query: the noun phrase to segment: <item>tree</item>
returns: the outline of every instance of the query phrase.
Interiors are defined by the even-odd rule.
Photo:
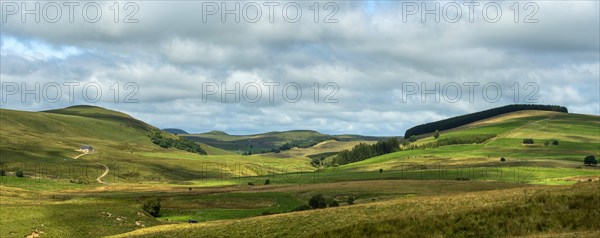
[[[503,157],[499,160],[502,162],[506,161],[507,160]]]
[[[550,143],[551,142],[548,141],[544,142],[544,146],[548,146]]]
[[[311,162],[312,165],[316,167],[320,167],[321,163],[321,159],[317,158],[313,158]]]
[[[437,130],[436,130],[433,135],[435,139],[438,139],[440,135],[439,131]]]
[[[522,143],[525,144],[534,144],[534,140],[530,138],[526,138],[528,139],[524,139]]]
[[[144,201],[144,202],[142,206],[142,209],[147,212],[154,217],[158,217],[160,213],[161,204],[158,198],[154,198]]]
[[[558,145],[559,144],[558,140],[553,140],[552,143],[552,145]]]
[[[309,205],[313,208],[315,209],[320,208],[326,208],[327,204],[322,194],[316,194],[309,199]]]
[[[409,137],[409,142],[413,142],[417,141],[417,140],[416,136],[413,135]]]
[[[6,176],[6,174],[5,170],[0,170],[0,176]]]
[[[21,170],[17,170],[16,172],[16,176],[19,177],[24,177],[24,172]]]
[[[589,155],[584,158],[584,165],[597,165],[598,163],[594,155]]]
[[[383,171],[383,169],[381,169],[380,168],[379,173],[382,173]]]
[[[270,179],[266,179],[264,183],[264,185],[269,185],[270,183]]]
[[[337,207],[339,206],[339,202],[335,201],[337,200],[332,199],[329,203],[329,207]]]

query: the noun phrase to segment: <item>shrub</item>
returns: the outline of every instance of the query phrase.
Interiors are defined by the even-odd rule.
[[[328,206],[331,207],[339,207],[339,202],[335,201],[337,200],[333,200],[329,202]]]
[[[597,165],[598,163],[594,155],[589,155],[584,158],[584,165]]]
[[[436,130],[433,135],[434,138],[437,139],[439,138],[440,134],[438,130]]]
[[[467,177],[457,177],[456,180],[463,181],[468,181],[471,180]]]
[[[266,179],[264,183],[264,185],[269,185],[270,183],[270,179]]]
[[[311,206],[304,204],[305,205],[301,205],[293,209],[292,211],[301,211],[310,210],[311,208]]]
[[[416,136],[413,135],[409,137],[409,142],[413,142],[417,141],[417,140]]]
[[[355,197],[353,196],[349,196],[346,201],[348,203],[346,204],[353,205],[355,201]]]
[[[325,199],[322,194],[316,194],[309,199],[309,206],[315,209],[318,208],[326,208],[327,206]]]
[[[379,173],[382,173],[383,171],[383,169],[379,169]]]
[[[142,209],[154,217],[158,217],[160,213],[161,204],[158,198],[153,198],[145,201],[144,202],[142,206]]]
[[[254,186],[254,183],[250,182],[246,183],[250,186]]]
[[[526,138],[528,139],[524,139],[522,143],[525,144],[534,144],[534,140],[530,138]]]
[[[16,172],[16,176],[19,177],[24,177],[24,172],[21,170],[17,170]]]
[[[553,140],[552,143],[552,145],[558,145],[559,144],[558,140]]]
[[[69,181],[70,183],[79,184],[89,184],[89,181],[87,179],[81,178],[77,178],[75,179],[70,179]]]
[[[548,141],[544,142],[544,146],[548,146],[550,143],[551,142]]]
[[[503,157],[499,160],[502,162],[506,161],[507,160]]]
[[[311,162],[311,165],[316,167],[320,167],[321,163],[321,159],[319,158],[313,158]]]
[[[5,170],[0,170],[0,176],[6,176],[6,174]]]

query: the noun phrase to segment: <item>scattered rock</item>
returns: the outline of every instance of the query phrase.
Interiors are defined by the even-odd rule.
[[[141,222],[143,221],[135,221],[135,224],[138,226],[145,227],[145,225]]]
[[[37,230],[33,231],[30,235],[24,236],[27,238],[31,238],[40,237],[40,235],[46,233],[41,230],[35,229]]]

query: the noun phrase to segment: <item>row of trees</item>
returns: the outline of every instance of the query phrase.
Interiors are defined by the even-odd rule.
[[[467,144],[477,144],[482,143],[492,138],[496,137],[496,134],[469,134],[471,135],[466,135],[447,137],[442,138],[432,142],[420,145],[416,145],[412,144],[404,146],[401,150],[429,149],[435,148],[437,147],[450,145]]]
[[[194,153],[203,154],[204,156],[207,152],[203,149],[196,143],[190,140],[183,138],[174,139],[165,137],[159,132],[155,132],[154,134],[150,135],[151,141],[156,144],[164,148],[170,148],[172,147]]]
[[[333,163],[336,164],[341,165],[361,161],[373,157],[398,151],[399,149],[399,143],[398,139],[394,137],[384,141],[380,141],[375,144],[370,145],[362,143],[358,144],[351,150],[346,150],[342,151],[333,159]]]
[[[470,123],[500,115],[506,113],[524,110],[533,110],[554,111],[567,113],[569,111],[566,107],[554,105],[542,105],[520,104],[515,104],[491,109],[475,113],[467,114],[438,121],[424,124],[410,128],[405,133],[404,138],[409,138],[413,135],[419,135],[433,132],[437,130],[447,130]]]

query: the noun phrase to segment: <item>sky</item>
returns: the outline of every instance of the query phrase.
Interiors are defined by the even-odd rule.
[[[36,1],[3,1],[1,12],[0,60],[1,108],[32,111],[39,111],[83,104],[99,106],[124,112],[160,128],[179,128],[190,132],[225,131],[231,134],[247,134],[298,129],[315,130],[330,134],[401,135],[412,126],[463,114],[516,103],[564,105],[572,112],[600,115],[600,4],[596,1],[500,1],[496,2],[468,1],[273,1],[152,1],[136,2],[92,1],[75,3]]]

